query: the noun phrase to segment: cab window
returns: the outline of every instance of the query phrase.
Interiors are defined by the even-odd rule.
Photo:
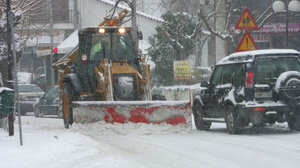
[[[234,86],[238,86],[243,84],[245,79],[244,78],[245,73],[244,66],[243,64],[236,64],[233,71],[232,82]]]
[[[225,65],[223,68],[223,76],[222,74],[223,77],[222,84],[226,84],[231,83],[231,79],[233,67],[233,65]]]
[[[214,86],[219,85],[221,80],[222,72],[222,66],[217,66],[214,71],[213,75],[211,79],[211,85]]]

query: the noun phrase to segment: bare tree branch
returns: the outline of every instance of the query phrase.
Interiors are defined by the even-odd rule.
[[[211,27],[208,22],[203,13],[204,12],[199,11],[201,12],[198,12],[197,14],[199,17],[203,22],[206,27],[211,34],[220,38],[224,40],[226,40],[228,36],[223,36],[219,33],[221,32],[217,32],[211,29]]]

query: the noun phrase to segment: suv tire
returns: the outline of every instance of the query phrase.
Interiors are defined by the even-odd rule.
[[[230,134],[237,134],[242,132],[244,130],[241,128],[239,128],[238,123],[238,118],[235,110],[233,106],[231,105],[227,105],[225,108],[225,117],[226,125],[227,129]]]
[[[198,103],[194,103],[196,104],[193,107],[193,113],[194,117],[195,125],[198,131],[199,130],[203,130],[208,131],[210,128],[211,124],[212,123],[208,121],[204,121],[203,118],[204,117],[203,110],[202,106]]]
[[[300,115],[297,115],[291,119],[288,121],[287,120],[289,128],[291,131],[300,131]]]

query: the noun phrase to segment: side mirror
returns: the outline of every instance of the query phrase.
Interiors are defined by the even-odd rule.
[[[206,81],[204,81],[200,83],[200,86],[203,87],[208,87],[209,85],[210,84]]]

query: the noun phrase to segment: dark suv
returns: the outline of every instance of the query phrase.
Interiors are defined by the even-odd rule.
[[[300,53],[294,50],[280,49],[272,49],[267,50],[259,50],[234,53],[224,58],[215,65],[214,70],[209,82],[201,82],[201,89],[195,92],[193,100],[193,112],[196,128],[199,130],[209,130],[212,122],[225,122],[229,133],[236,134],[240,132],[251,123],[254,126],[263,126],[267,123],[273,124],[276,122],[287,122],[290,130],[300,131]]]

